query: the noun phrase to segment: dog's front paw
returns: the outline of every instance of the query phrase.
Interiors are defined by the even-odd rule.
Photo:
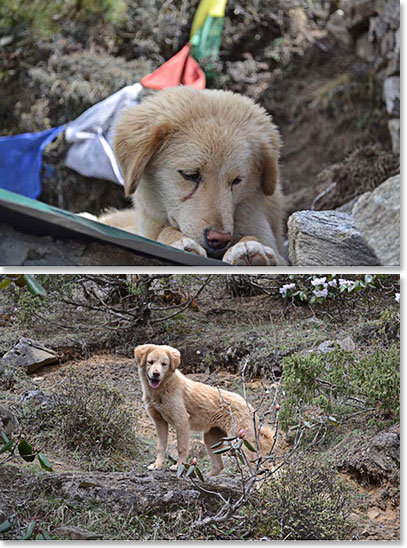
[[[184,237],[172,243],[173,247],[202,256],[207,256],[206,250],[191,238]]]
[[[238,266],[273,266],[277,265],[277,258],[275,253],[272,248],[265,246],[256,240],[242,239],[242,240],[227,250],[222,260],[227,263]]]
[[[175,472],[173,471],[177,472],[179,464],[178,466],[178,464],[174,464],[170,466],[169,469],[169,470]]]
[[[149,470],[161,470],[162,468],[162,464],[156,462],[151,464],[146,468]]]

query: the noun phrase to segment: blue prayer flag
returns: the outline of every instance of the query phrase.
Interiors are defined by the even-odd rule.
[[[41,181],[42,153],[46,146],[66,127],[63,125],[56,128],[52,128],[38,133],[27,133],[11,136],[0,137],[0,188],[7,190],[35,199],[41,194]]]

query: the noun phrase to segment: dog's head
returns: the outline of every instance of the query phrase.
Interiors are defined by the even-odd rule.
[[[156,389],[162,384],[164,380],[176,370],[180,363],[180,352],[176,349],[169,346],[163,345],[146,344],[135,347],[135,355],[139,368],[140,375],[143,375],[151,388]]]
[[[115,151],[124,176],[126,195],[133,194],[141,181],[151,199],[152,216],[162,215],[163,226],[168,223],[203,246],[211,256],[221,256],[232,240],[234,229],[234,216],[237,205],[246,200],[251,201],[256,194],[273,195],[278,181],[278,162],[280,143],[278,131],[264,110],[249,99],[234,93],[216,90],[197,90],[186,87],[177,87],[159,92],[123,115],[116,128]]]

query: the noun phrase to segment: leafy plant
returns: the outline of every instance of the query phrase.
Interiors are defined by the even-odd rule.
[[[400,350],[398,344],[394,344],[388,349],[376,348],[367,357],[359,358],[353,353],[344,351],[339,348],[325,354],[294,355],[284,358],[282,363],[283,371],[282,387],[286,394],[280,414],[280,424],[285,429],[296,428],[300,417],[300,423],[308,428],[313,434],[319,430],[325,432],[328,427],[335,427],[353,417],[361,414],[368,418],[378,418],[393,422],[398,421],[400,405]]]
[[[27,462],[33,462],[37,458],[41,467],[47,471],[53,471],[51,463],[49,461],[42,451],[42,449],[37,450],[33,446],[23,435],[22,429],[16,438],[13,437],[9,438],[4,430],[0,430],[0,437],[4,445],[0,449],[0,455],[5,455],[0,462],[1,465],[19,456],[22,459]]]
[[[36,296],[43,297],[43,298],[47,296],[47,293],[43,286],[37,281],[34,275],[24,274],[9,274],[0,277],[0,289],[5,289],[13,284],[19,287],[26,287],[30,293]]]

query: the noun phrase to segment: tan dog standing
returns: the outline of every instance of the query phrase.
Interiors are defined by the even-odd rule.
[[[177,437],[178,459],[177,465],[171,468],[176,470],[178,465],[187,462],[189,450],[190,431],[203,432],[204,440],[212,465],[209,475],[217,475],[223,468],[222,456],[214,453],[211,446],[217,443],[224,436],[237,435],[241,429],[245,430],[248,441],[255,447],[255,436],[253,426],[252,409],[240,395],[227,391],[214,388],[208,385],[190,380],[177,369],[180,363],[180,353],[177,349],[163,345],[146,344],[136,347],[135,354],[139,369],[139,374],[142,385],[144,402],[147,410],[155,425],[157,434],[157,460],[147,468],[151,469],[162,469],[165,458],[168,438],[168,424],[175,427]],[[273,441],[272,431],[263,425],[258,436],[260,454],[265,455],[271,448]],[[254,457],[254,453],[248,453],[248,460]]]
[[[282,198],[278,178],[278,163],[280,144],[279,133],[264,109],[250,99],[234,93],[220,90],[198,90],[183,86],[160,91],[123,114],[116,128],[115,153],[123,173],[126,196],[132,196],[134,207],[129,210],[104,214],[98,220],[198,255],[215,257],[234,265],[287,265],[284,255],[282,236]]]

